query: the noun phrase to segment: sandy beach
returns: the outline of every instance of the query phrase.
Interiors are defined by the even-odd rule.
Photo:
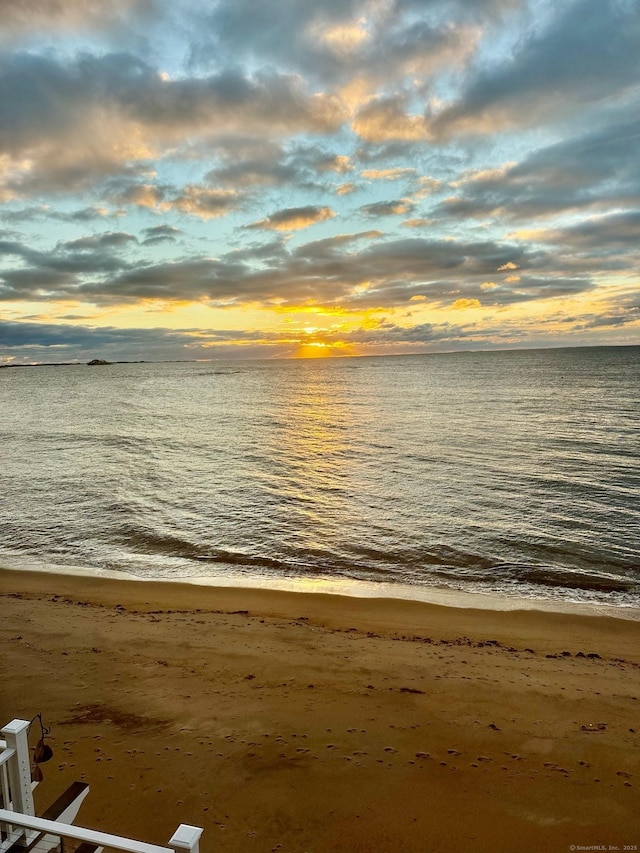
[[[52,729],[53,760],[44,766],[45,779],[36,792],[38,808],[45,808],[72,780],[86,780],[92,788],[76,823],[164,845],[180,822],[202,826],[201,851],[390,851],[471,851],[552,853],[596,845],[622,850],[640,845],[640,622],[618,618],[526,611],[472,610],[406,601],[128,581],[0,570],[0,714],[3,724],[15,717],[30,719],[39,711]]]

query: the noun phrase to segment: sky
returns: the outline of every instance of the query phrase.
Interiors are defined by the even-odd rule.
[[[640,3],[636,0],[186,0],[42,0],[31,2],[0,3],[0,364],[72,361],[310,357],[640,343]]]

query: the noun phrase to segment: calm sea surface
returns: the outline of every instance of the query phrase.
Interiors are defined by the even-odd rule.
[[[0,565],[105,569],[156,578],[310,579],[347,579],[561,600],[640,605],[640,347],[595,348],[305,361],[272,361],[44,367],[0,370]]]

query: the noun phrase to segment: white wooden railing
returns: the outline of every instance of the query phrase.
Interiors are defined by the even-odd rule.
[[[29,722],[21,720],[14,720],[2,729],[1,733],[5,738],[0,745],[0,777],[3,810],[11,816],[4,829],[0,822],[0,851],[8,850],[17,837],[28,843],[34,840],[35,834],[24,829],[15,829],[13,818],[22,815],[35,816],[31,778],[28,740]]]
[[[14,720],[1,730],[4,740],[0,740],[0,853],[12,852],[16,845],[43,853],[56,847],[63,848],[63,838],[90,846],[93,850],[108,849],[133,853],[199,853],[199,839],[203,829],[181,823],[165,847],[72,825],[80,805],[89,788],[85,785],[83,790],[56,820],[36,817],[33,802],[29,749],[27,737],[30,723],[22,720]]]
[[[35,837],[45,834],[90,844],[94,846],[130,853],[182,853],[186,851],[198,853],[200,836],[203,829],[181,824],[165,847],[68,824],[25,815],[18,815],[11,810],[0,809],[0,823],[10,823],[14,829],[14,834],[6,848],[8,850],[22,835],[26,831],[31,831]]]
[[[9,760],[15,756],[15,751],[7,747],[5,741],[0,741],[0,808],[11,802],[11,796],[10,792],[8,766]]]

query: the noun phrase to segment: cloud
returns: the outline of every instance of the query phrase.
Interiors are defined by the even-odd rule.
[[[438,191],[442,188],[442,181],[430,176],[419,176],[414,182],[414,188],[412,195],[414,199],[422,199]]]
[[[570,247],[573,251],[586,250],[592,255],[597,247],[604,254],[610,255],[612,248],[624,251],[640,252],[640,209],[636,210],[622,211],[588,218],[567,227],[545,228],[526,232],[526,240],[554,244],[566,248]],[[518,238],[518,231],[513,236]]]
[[[140,163],[163,152],[167,146],[194,145],[194,140],[239,132],[257,133],[270,138],[297,132],[326,133],[338,127],[344,116],[337,99],[321,93],[307,94],[302,81],[289,75],[263,72],[252,76],[229,70],[199,78],[166,79],[141,59],[130,54],[82,55],[70,60],[24,53],[0,54],[0,116],[0,158],[4,156],[4,168],[0,170],[0,190],[8,197],[19,197],[35,191],[60,192],[86,188],[94,181],[121,172],[127,163]],[[152,205],[154,188],[148,184],[138,188],[138,203]]]
[[[461,96],[436,113],[429,121],[429,129],[435,138],[448,138],[454,133],[492,134],[505,128],[535,126],[559,117],[565,120],[573,114],[584,111],[586,106],[606,99],[614,93],[618,97],[636,87],[640,68],[640,52],[638,48],[638,18],[635,3],[624,0],[579,0],[562,6],[542,31],[533,28],[507,61],[493,67],[472,69],[467,86]]]
[[[302,329],[293,329],[286,333],[255,330],[134,328],[124,329],[65,323],[0,321],[0,339],[3,343],[2,360],[17,364],[36,361],[45,363],[74,362],[86,363],[92,358],[101,357],[111,361],[128,360],[176,360],[244,357],[285,356],[310,339]],[[383,319],[364,328],[347,329],[341,328],[330,329],[323,333],[322,341],[329,346],[356,347],[362,352],[411,351],[432,345],[452,345],[486,339],[486,334],[480,330],[460,325],[423,323],[412,326],[401,326]]]
[[[456,310],[473,308],[477,308],[481,306],[480,300],[473,298],[462,298],[454,301],[451,307]]]
[[[286,57],[285,65],[324,87],[348,86],[355,80],[357,89],[369,90],[382,83],[420,74],[427,76],[446,63],[461,62],[473,47],[472,29],[456,22],[459,10],[453,15],[454,23],[430,22],[424,10],[402,2],[372,3],[365,0],[317,0],[313,3],[266,0],[258,6],[251,0],[220,0],[212,12],[204,14],[198,25],[192,57],[197,66],[206,68],[223,58],[260,65],[279,63]]]
[[[307,262],[315,258],[321,262],[326,259],[340,259],[340,250],[348,249],[350,245],[364,241],[378,240],[384,236],[384,232],[377,230],[369,230],[348,234],[340,234],[306,243],[298,248],[294,253],[294,257],[301,258]]]
[[[510,13],[524,5],[523,0],[475,0],[471,3],[466,0],[432,0],[430,6],[442,14],[449,16],[458,16],[462,19],[484,22],[488,19],[493,20],[499,20],[505,13]],[[424,0],[396,0],[393,6],[394,11],[417,13],[424,10]]]
[[[351,158],[346,155],[331,154],[333,155],[322,155],[316,159],[316,168],[320,171],[333,171],[339,174],[344,174],[350,171],[354,168]]]
[[[326,153],[321,146],[315,143],[283,145],[271,139],[231,135],[219,138],[209,145],[209,156],[216,156],[220,163],[204,176],[207,183],[248,189],[289,186],[307,190],[322,190],[323,185],[320,179],[328,172],[345,174],[354,168],[349,156]]]
[[[259,158],[242,160],[211,170],[206,176],[206,180],[236,187],[277,186],[296,183],[300,176],[300,172],[294,164],[278,162],[268,158]]]
[[[384,320],[364,328],[346,332],[342,330],[336,332],[333,337],[347,344],[373,348],[388,347],[390,351],[398,350],[398,345],[405,345],[415,351],[415,345],[458,342],[463,339],[475,337],[473,331],[460,325],[423,323],[410,326],[403,326]],[[332,336],[328,335],[327,340],[331,341]]]
[[[377,218],[381,216],[399,215],[403,215],[411,212],[416,206],[414,202],[407,198],[394,200],[377,202],[361,206],[360,209],[363,214],[372,218]]]
[[[173,207],[182,213],[199,216],[204,219],[217,218],[224,215],[238,207],[240,196],[235,190],[225,189],[211,189],[191,185],[187,185],[180,194],[171,202],[166,205]]]
[[[254,223],[248,227],[284,231],[298,230],[334,217],[335,213],[328,207],[306,206],[295,208],[290,208],[278,211],[264,219]]]
[[[133,243],[137,243],[137,239],[132,235],[125,232],[106,232],[102,234],[93,235],[62,243],[60,247],[68,251],[95,251],[101,249],[105,249],[114,250],[123,248]]]
[[[58,245],[52,252],[38,252],[15,240],[0,241],[0,256],[19,258],[22,266],[5,270],[0,279],[0,299],[69,300],[98,304],[123,304],[154,299],[179,302],[204,300],[219,306],[251,304],[276,305],[316,304],[368,307],[405,305],[417,294],[423,294],[434,304],[448,305],[454,290],[459,298],[486,298],[479,285],[514,256],[522,268],[551,264],[543,253],[530,254],[512,244],[502,245],[491,241],[461,242],[423,238],[384,240],[379,230],[340,235],[300,245],[289,251],[281,241],[244,251],[230,251],[218,258],[198,257],[159,263],[120,257],[110,248],[96,246],[94,251],[70,250]],[[492,296],[492,303],[507,304],[585,290],[592,286],[589,279],[563,279],[554,270],[517,282],[517,289],[505,282]],[[279,211],[281,230],[289,230],[294,223],[314,221],[319,212],[292,210]],[[363,247],[355,251],[356,241]]]
[[[607,121],[606,125],[568,136],[560,142],[534,150],[520,161],[491,170],[472,171],[462,174],[455,182],[456,195],[438,203],[431,213],[448,219],[498,217],[503,221],[525,221],[529,224],[532,218],[545,218],[565,212],[614,207],[640,207],[640,159],[636,156],[640,129],[640,119]]]
[[[175,242],[178,235],[183,233],[181,229],[165,224],[145,228],[142,233],[146,235],[143,241],[143,245],[155,245],[164,242]]]
[[[195,216],[205,220],[224,216],[240,207],[244,197],[241,192],[228,188],[214,188],[204,185],[188,184],[180,188],[168,185],[157,185],[145,183],[131,183],[125,178],[116,178],[107,184],[105,191],[112,203],[125,207],[131,205],[167,213],[172,211],[184,215]]]
[[[167,188],[147,183],[132,183],[118,182],[118,185],[111,184],[112,189],[108,190],[110,201],[120,205],[135,205],[144,208],[159,208],[164,205]]]
[[[424,116],[406,112],[406,99],[400,95],[392,95],[373,100],[359,109],[351,123],[352,129],[359,137],[368,142],[375,143],[390,141],[424,141],[430,139],[431,135],[428,123]]]
[[[360,174],[362,178],[373,180],[380,180],[393,181],[409,177],[414,177],[416,174],[416,169],[411,167],[398,167],[387,169],[371,169],[363,170]]]
[[[80,224],[104,218],[114,214],[110,209],[103,205],[93,205],[70,212],[54,211],[49,212],[51,218],[67,222]]]
[[[101,280],[128,267],[130,263],[118,254],[130,245],[138,243],[136,238],[123,232],[118,233],[108,232],[103,234],[60,243],[51,251],[47,252],[34,249],[18,241],[0,241],[0,258],[12,259],[21,265],[0,269],[0,300],[6,301],[23,300],[45,300],[58,297],[74,300],[86,278],[96,276]]]
[[[352,182],[346,182],[337,186],[335,191],[336,195],[341,196],[350,194],[356,191],[358,188],[356,184]]]
[[[576,325],[576,329],[580,330],[585,329],[590,329],[622,326],[634,321],[637,322],[639,318],[637,316],[633,317],[619,313],[618,315],[610,316],[603,315],[591,318],[589,321]]]
[[[99,28],[120,23],[131,16],[147,16],[152,12],[154,4],[149,0],[111,0],[107,3],[96,0],[40,0],[36,3],[28,3],[17,1],[0,4],[0,40],[14,38],[18,35],[37,32],[45,33],[53,29],[60,31]]]
[[[76,361],[85,362],[97,356],[112,360],[153,360],[215,357],[220,349],[226,358],[240,353],[245,357],[260,356],[265,344],[278,344],[277,336],[258,331],[237,330],[193,329],[172,330],[160,328],[138,328],[126,329],[64,323],[13,322],[0,320],[0,337],[3,347],[3,355],[18,362],[29,361],[47,362]]]
[[[422,217],[416,217],[405,220],[401,223],[403,227],[412,228],[421,228],[433,224],[435,220]]]

